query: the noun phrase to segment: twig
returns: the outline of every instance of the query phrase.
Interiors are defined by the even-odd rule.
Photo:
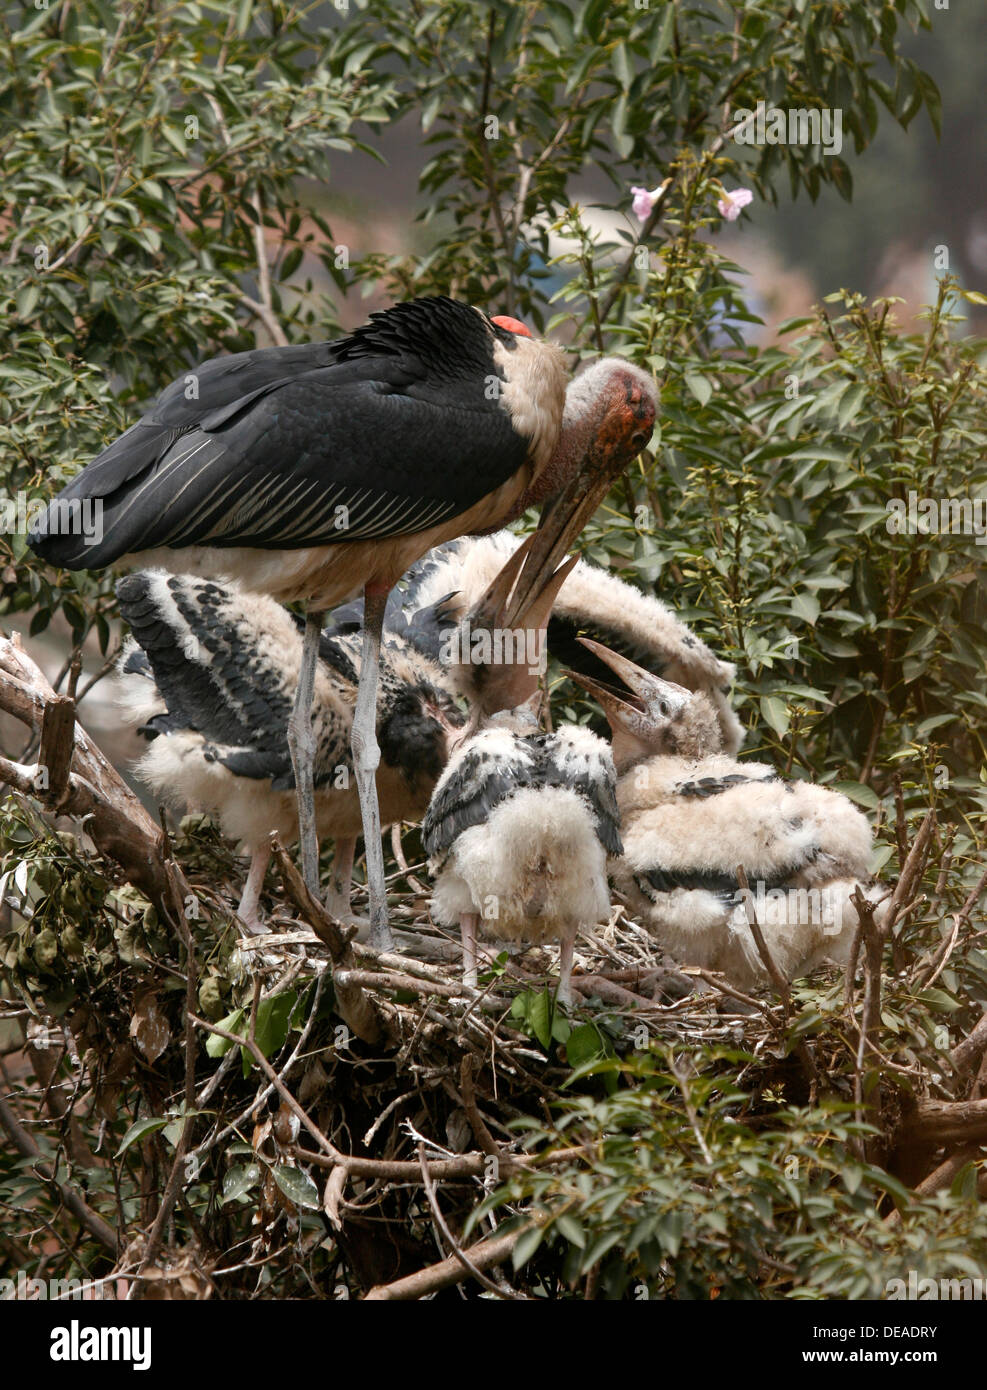
[[[272,837],[272,848],[281,870],[286,890],[302,915],[328,949],[334,970],[334,992],[337,1011],[357,1037],[372,1046],[388,1041],[396,1041],[392,1025],[379,1006],[365,991],[360,983],[345,978],[346,973],[358,971],[357,960],[348,937],[336,921],[310,892],[302,877],[276,837]]]
[[[742,865],[738,865],[735,872],[742,894],[748,923],[759,953],[767,971],[781,999],[786,1020],[791,1012],[791,994],[789,984],[778,968],[770,952],[758,922],[756,912],[745,869]]]
[[[386,1285],[374,1286],[363,1301],[409,1301],[419,1299],[442,1288],[462,1282],[471,1272],[456,1255]],[[477,1270],[484,1270],[500,1264],[510,1255],[521,1235],[531,1229],[533,1223],[528,1223],[507,1234],[491,1236],[459,1253]]]
[[[40,1149],[28,1131],[21,1125],[5,1100],[0,1096],[0,1124],[15,1149],[24,1157],[32,1160],[35,1170],[42,1179],[54,1187],[64,1205],[96,1240],[116,1256],[119,1249],[116,1234],[106,1221],[101,1217],[72,1189],[55,1179],[50,1162],[44,1158]]]
[[[498,1297],[508,1301],[528,1301],[511,1292],[503,1290],[485,1275],[461,1248],[450,1231],[439,1206],[433,1178],[430,1174],[423,1143],[419,1143],[417,1148],[423,1183],[429,1205],[441,1233],[452,1250],[454,1257],[468,1274],[474,1277],[486,1288]]]

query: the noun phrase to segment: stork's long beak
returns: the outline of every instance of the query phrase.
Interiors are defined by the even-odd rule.
[[[619,728],[639,738],[652,733],[658,725],[674,718],[686,705],[692,697],[688,689],[649,673],[626,658],[599,643],[587,638],[578,638],[579,642],[609,668],[623,683],[624,689],[619,691],[575,671],[566,671],[567,676],[588,691],[599,702],[615,734]]]
[[[482,681],[477,682],[484,713],[491,714],[500,710],[516,708],[530,698],[537,688],[539,675],[544,668],[546,628],[561,587],[579,560],[573,556],[560,566],[540,575],[538,582],[519,598],[517,591],[518,579],[538,533],[528,538],[513,554],[469,613],[467,621],[472,636],[485,630],[493,636],[499,633],[499,641],[491,641],[491,660],[485,667]]]

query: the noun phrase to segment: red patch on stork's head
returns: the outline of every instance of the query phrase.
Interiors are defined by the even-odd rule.
[[[515,318],[507,316],[491,316],[491,322],[503,330],[517,335],[530,338],[533,336],[527,326]]]

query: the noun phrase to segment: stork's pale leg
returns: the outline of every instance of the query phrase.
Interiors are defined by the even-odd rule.
[[[376,735],[376,706],[382,626],[388,589],[368,586],[365,592],[364,615],[364,637],[357,699],[351,728],[351,742],[362,816],[370,909],[370,945],[378,951],[390,951],[393,946],[387,915],[385,876],[380,816],[375,777],[380,758]]]
[[[572,1006],[571,975],[572,970],[575,935],[575,929],[565,931],[561,938],[560,949],[560,968],[559,983],[557,993],[557,1001],[567,1008]]]
[[[350,917],[352,872],[356,842],[356,837],[336,838],[334,849],[334,855],[329,886],[325,900],[326,909],[334,916],[345,921]]]
[[[475,989],[478,982],[477,959],[477,930],[479,922],[479,913],[461,913],[460,918],[463,959],[463,981],[465,986]]]
[[[299,838],[303,878],[310,892],[318,898],[320,890],[318,845],[314,795],[314,763],[316,750],[312,719],[315,677],[322,626],[322,613],[309,613],[306,618],[302,655],[295,700],[288,726],[288,743],[295,778],[299,820]]]
[[[238,916],[249,933],[254,934],[263,934],[267,929],[260,915],[259,904],[266,872],[271,856],[271,848],[266,846],[253,851],[247,877],[237,911]]]

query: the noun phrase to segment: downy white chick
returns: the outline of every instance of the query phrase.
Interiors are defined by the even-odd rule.
[[[870,882],[871,827],[863,814],[843,795],[808,782],[783,780],[768,764],[735,760],[723,753],[719,720],[709,698],[649,674],[597,643],[585,643],[621,680],[622,695],[585,677],[574,677],[597,698],[611,724],[624,853],[612,867],[614,881],[655,937],[680,963],[721,971],[739,988],[764,983],[769,976],[747,921],[752,906],[770,954],[782,974],[791,980],[826,960],[845,964],[858,920],[849,896]],[[744,867],[752,896],[746,903],[737,882],[736,866]]]
[[[538,667],[487,667],[482,687],[483,718],[479,728],[457,748],[438,782],[422,826],[422,841],[436,882],[431,912],[438,923],[462,928],[465,985],[477,986],[477,931],[501,940],[541,943],[557,938],[561,944],[558,999],[570,1005],[573,947],[578,928],[593,926],[608,914],[607,856],[621,854],[615,787],[616,776],[608,745],[586,728],[567,724],[553,733],[541,732],[535,712]],[[572,567],[572,561],[560,568],[529,607],[524,618],[527,633],[542,633],[556,592]],[[495,712],[498,698],[513,704],[507,712]],[[506,601],[503,581],[497,593]]]
[[[252,859],[237,914],[251,933],[265,931],[258,908],[274,831],[286,846],[298,838],[298,817],[294,778],[285,730],[302,655],[302,632],[287,610],[268,597],[244,591],[238,585],[160,571],[140,571],[123,578],[117,586],[121,612],[135,637],[120,659],[121,705],[151,745],[135,769],[137,776],[166,802],[216,812],[224,834],[244,845]],[[443,673],[398,637],[387,637],[381,655],[377,732],[382,758],[375,777],[383,824],[420,818],[464,719],[443,682]],[[360,634],[321,640],[313,706],[317,832],[334,838],[334,861],[327,905],[337,916],[348,918],[353,854],[363,824],[349,741],[362,653]]]

